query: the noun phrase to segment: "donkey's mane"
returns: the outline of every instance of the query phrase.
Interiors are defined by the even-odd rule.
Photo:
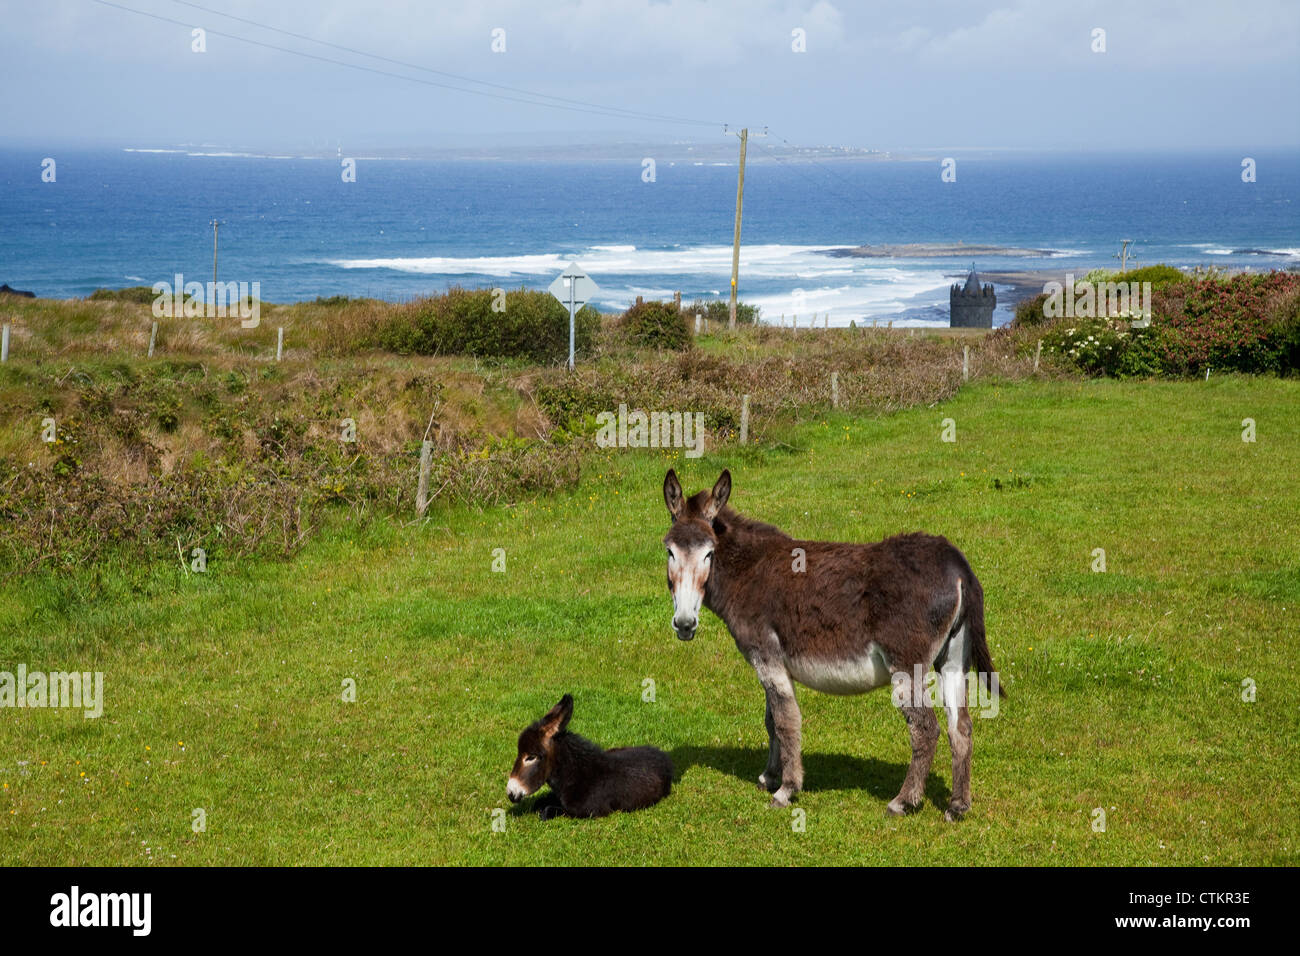
[[[750,518],[736,511],[729,506],[725,506],[714,519],[715,532],[724,533],[737,540],[749,540],[774,537],[786,540],[792,540],[789,535],[774,525]]]

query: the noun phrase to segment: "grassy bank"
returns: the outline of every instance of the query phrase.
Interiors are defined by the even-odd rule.
[[[194,575],[174,563],[120,563],[11,577],[0,592],[3,667],[103,671],[106,703],[97,721],[62,710],[3,710],[0,728],[0,860],[7,864],[467,863],[1296,864],[1297,665],[1289,644],[1300,599],[1300,446],[1294,429],[1300,382],[1229,376],[1202,382],[983,381],[899,410],[827,414],[802,424],[766,424],[760,445],[720,447],[694,462],[662,450],[595,451],[574,486],[493,508],[443,508],[418,524],[380,518],[359,524],[337,510],[291,562],[229,555]],[[735,506],[804,537],[867,540],[914,528],[945,534],[966,552],[986,588],[990,646],[1010,694],[998,718],[976,721],[972,813],[959,825],[944,824],[941,810],[952,778],[942,743],[921,813],[899,820],[883,815],[909,759],[905,726],[884,694],[840,699],[803,690],[806,831],[794,831],[790,812],[769,810],[754,781],[767,755],[760,688],[716,618],[706,614],[691,645],[672,637],[659,540],[666,522],[659,486],[672,465],[692,492],[732,468]],[[599,821],[541,821],[509,807],[504,786],[518,732],[568,690],[578,699],[572,728],[607,745],[653,743],[671,752],[680,773],[673,794],[656,809]],[[954,419],[957,442],[939,440],[944,418]],[[1241,441],[1245,417],[1256,420],[1257,442]],[[340,700],[344,679],[356,680],[356,703]],[[194,809],[206,810],[207,831],[191,831]],[[1095,548],[1106,550],[1106,573],[1092,572]],[[1244,679],[1257,682],[1257,700],[1242,702]],[[1106,810],[1106,831],[1093,830],[1094,809]],[[493,572],[494,549],[504,549],[506,571]],[[493,832],[493,811],[505,810],[505,832]]]
[[[2,304],[13,331],[10,360],[0,366],[0,515],[10,530],[0,549],[0,574],[107,561],[168,562],[201,548],[212,558],[293,555],[322,523],[413,517],[422,439],[433,442],[429,488],[435,509],[513,503],[573,486],[596,447],[597,415],[620,407],[701,412],[713,447],[737,437],[742,396],[748,393],[756,438],[830,409],[833,373],[844,412],[872,413],[943,400],[960,387],[963,345],[969,347],[971,380],[1009,380],[1032,375],[1032,356],[1009,335],[956,339],[886,330],[794,331],[751,326],[700,337],[682,352],[637,346],[613,318],[596,334],[575,375],[553,362],[397,353],[373,344],[393,329],[421,328],[434,308],[359,300],[264,307],[260,326],[242,330],[237,320],[163,319],[149,358],[152,317],[148,303],[109,298],[85,301],[7,300]],[[275,361],[279,329],[284,329],[284,357]]]

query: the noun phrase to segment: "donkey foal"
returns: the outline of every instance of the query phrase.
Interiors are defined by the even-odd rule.
[[[574,708],[573,696],[567,693],[545,716],[525,729],[519,737],[517,758],[507,783],[508,798],[514,803],[534,793],[545,783],[549,783],[553,792],[536,807],[543,820],[562,815],[574,817],[601,817],[616,811],[632,811],[649,807],[670,793],[673,768],[671,760],[665,752],[649,746],[604,750],[596,744],[566,730]]]

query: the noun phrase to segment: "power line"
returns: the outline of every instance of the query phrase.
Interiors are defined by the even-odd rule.
[[[830,176],[840,181],[850,188],[857,189],[856,185],[833,169],[825,164],[818,162],[814,157],[807,157],[807,161],[819,167]],[[787,139],[779,134],[774,134],[773,135],[789,148],[796,151],[800,148]],[[860,200],[860,197],[853,197],[855,201]]]
[[[856,194],[847,193],[840,189],[833,183],[828,184],[803,170],[799,161],[781,157],[776,151],[776,147],[764,144],[769,153],[770,157],[778,163],[795,171],[808,180],[824,187],[828,185],[831,190],[842,198],[854,204],[863,202],[864,198],[860,193]],[[827,167],[822,164],[810,159],[811,163],[818,166],[834,178],[848,185],[853,185],[849,180],[833,172]],[[787,145],[797,149],[785,139],[778,136]]]
[[[537,92],[477,79],[408,62],[338,44],[275,27],[197,4],[186,0],[171,0],[171,2],[253,26],[258,28],[364,57],[461,81],[528,96],[600,110],[616,111],[625,114],[630,118],[696,125],[718,125],[711,122],[610,106]]]
[[[205,27],[205,33],[304,58],[419,84],[506,101],[622,119],[639,119],[646,122],[652,114],[638,115],[634,112],[615,107],[599,107],[589,108],[504,95],[483,90],[470,89],[339,60],[281,46]],[[190,29],[192,24],[159,14],[133,8],[106,0],[92,0],[99,4]],[[721,124],[699,120],[658,118],[650,121],[683,124],[716,126]],[[541,96],[545,94],[526,93],[530,96]]]

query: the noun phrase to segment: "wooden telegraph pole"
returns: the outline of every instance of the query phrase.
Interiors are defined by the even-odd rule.
[[[213,244],[214,242],[213,253],[213,280],[214,288],[217,281],[218,236],[218,230],[219,222],[214,219],[211,223],[214,233]]]
[[[729,328],[735,329],[737,310],[737,288],[742,215],[744,181],[747,150],[748,128],[742,128],[738,134],[740,141],[740,152],[733,246],[733,256],[730,292]],[[766,127],[763,132],[755,135],[766,136]],[[731,132],[724,125],[724,134]]]
[[[1113,257],[1121,259],[1121,273],[1126,272],[1127,268],[1128,249],[1130,244],[1135,241],[1131,239],[1121,239],[1122,247],[1120,252]]]

